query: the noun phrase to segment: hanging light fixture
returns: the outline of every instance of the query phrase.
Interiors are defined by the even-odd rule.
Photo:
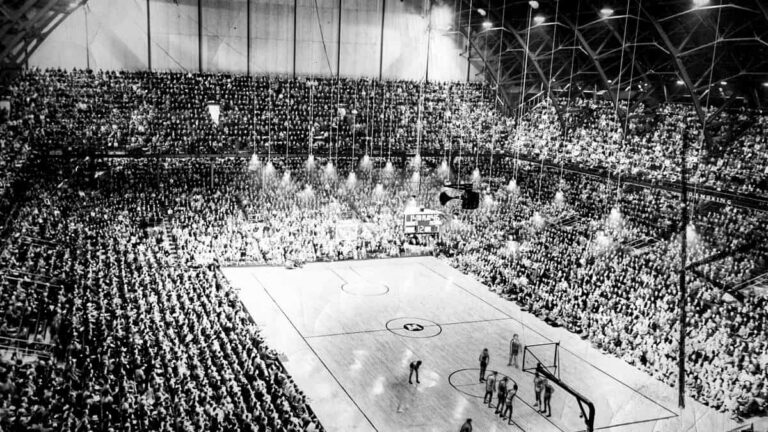
[[[249,171],[258,171],[261,167],[261,162],[257,154],[253,153],[250,159],[248,167]]]
[[[420,175],[419,171],[414,171],[410,178],[411,188],[414,190],[418,190],[420,182]]]
[[[564,203],[564,195],[562,191],[560,190],[558,190],[555,195],[554,201],[555,205],[560,206],[562,206]]]
[[[438,175],[443,179],[447,178],[448,174],[449,174],[449,170],[447,162],[444,158],[438,168]]]
[[[612,239],[603,231],[601,230],[596,233],[595,242],[597,249],[601,250],[606,249],[612,244]]]
[[[384,192],[384,189],[382,184],[381,183],[377,183],[374,189],[374,196],[378,198],[379,197],[383,196]]]
[[[418,153],[416,153],[412,160],[411,164],[413,169],[419,169],[421,165],[422,160],[420,154]]]
[[[696,245],[698,243],[699,239],[699,234],[698,234],[694,224],[693,223],[689,223],[686,229],[686,234],[687,244],[690,246]]]
[[[495,203],[495,201],[491,193],[488,193],[484,194],[483,203],[484,208],[488,208],[492,207]]]
[[[281,184],[284,188],[285,187],[289,186],[291,182],[291,178],[290,171],[286,170],[283,175],[282,177]]]
[[[408,210],[417,208],[418,206],[415,196],[411,196],[406,203],[405,209]]]
[[[275,169],[273,163],[270,161],[268,161],[265,167],[264,174],[267,178],[271,178],[274,174],[275,173]]]
[[[372,163],[368,154],[365,154],[361,160],[360,163],[360,168],[365,171],[369,171],[372,167]]]
[[[332,161],[330,159],[325,166],[324,173],[325,176],[327,180],[330,180],[334,178],[336,173],[335,168]]]
[[[314,192],[312,187],[310,184],[306,184],[304,189],[297,194],[301,200],[308,200],[312,198],[314,196]]]
[[[614,227],[620,225],[622,220],[622,216],[619,208],[618,205],[612,208],[609,214],[608,221],[609,225]]]
[[[351,171],[348,176],[347,179],[346,183],[348,188],[352,189],[356,186],[357,180],[356,175],[354,171]]]
[[[531,222],[535,228],[539,229],[543,227],[545,222],[544,218],[542,216],[539,211],[536,211],[533,215],[531,219]]]
[[[519,190],[517,183],[515,179],[511,179],[513,180],[510,180],[506,188],[507,191],[511,194],[516,194],[520,191]]]

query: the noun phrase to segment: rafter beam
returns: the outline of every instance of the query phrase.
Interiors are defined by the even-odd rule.
[[[42,43],[66,18],[70,14],[85,4],[87,0],[80,0],[62,5],[61,0],[28,0],[14,13],[17,19],[8,26],[4,27],[2,31],[12,36],[1,38],[3,43],[0,47],[0,57],[3,67],[17,67],[21,65],[40,47]]]
[[[576,37],[588,55],[599,75],[604,88],[608,93],[609,97],[614,105],[614,108],[618,111],[618,103],[617,98],[612,89],[605,72],[598,59],[597,53],[593,50],[578,27],[566,17],[564,15],[561,19],[570,26]]]
[[[566,129],[565,116],[563,110],[558,101],[558,99],[552,92],[551,83],[544,73],[543,70],[536,59],[532,55],[529,48],[525,43],[521,36],[511,29],[508,33],[510,33],[521,48],[522,48],[527,52],[529,61],[534,68],[542,83],[548,96],[558,115],[561,126],[564,134]]]
[[[509,41],[504,35],[512,35],[511,40],[515,42],[527,55],[529,62],[533,67],[545,89],[547,94],[555,108],[560,122],[564,132],[565,129],[564,113],[556,97],[552,92],[550,83],[534,55],[518,33],[508,22],[502,22],[501,34],[499,36],[502,41]],[[487,11],[491,14],[497,15],[496,11],[488,5],[487,1],[482,0],[477,3],[483,3]],[[474,48],[477,53],[479,51],[470,40],[470,49]],[[483,59],[484,65],[488,63]],[[466,0],[462,0],[462,3],[466,3]],[[521,58],[521,63],[525,60]],[[460,29],[465,26],[459,26]],[[510,52],[509,49],[504,52]],[[496,81],[494,76],[494,83]],[[498,80],[503,82],[501,79]]]
[[[654,18],[645,8],[641,6],[641,10],[649,20],[669,51],[673,61],[672,63],[678,72],[692,99],[695,110],[700,120],[702,132],[706,141],[708,146],[712,147],[712,138],[706,128],[707,120],[698,97],[694,91],[693,84],[689,74],[679,55],[677,48],[672,43],[667,34],[662,27],[659,21]]]

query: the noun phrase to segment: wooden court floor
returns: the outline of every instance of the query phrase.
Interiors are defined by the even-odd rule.
[[[434,258],[405,258],[309,264],[303,268],[290,270],[278,267],[243,267],[223,269],[226,276],[239,292],[244,305],[262,329],[268,343],[279,352],[288,370],[309,398],[314,410],[328,431],[458,431],[465,418],[473,418],[474,431],[584,431],[575,399],[557,388],[552,398],[552,417],[546,417],[535,410],[532,375],[508,364],[508,343],[513,334],[518,334],[524,346],[559,341],[560,376],[566,383],[592,400],[596,408],[596,430],[625,431],[726,431],[736,426],[727,417],[690,400],[685,411],[676,408],[676,391],[620,360],[600,353],[586,342],[562,329],[554,329],[488,290],[485,286]],[[512,422],[503,421],[482,403],[483,384],[479,383],[479,355],[483,348],[489,348],[491,359],[490,367],[519,384]],[[421,384],[408,385],[408,364],[414,360],[422,360]]]

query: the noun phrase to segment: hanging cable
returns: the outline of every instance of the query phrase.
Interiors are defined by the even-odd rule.
[[[353,101],[353,109],[352,107],[353,112],[351,112],[353,121],[352,124],[352,155],[353,171],[356,164],[355,153],[356,142],[355,138],[356,138],[357,114],[357,105],[358,87],[358,83],[356,80],[355,85],[355,95]]]
[[[500,28],[499,39],[499,50],[497,60],[496,88],[494,105],[496,108],[499,100],[500,78],[501,56],[502,56],[503,38],[505,27],[505,17],[507,2],[507,0],[504,0],[503,5],[502,16]]]
[[[338,169],[338,154],[340,145],[341,133],[341,125],[342,119],[340,113],[340,78],[341,77],[337,76],[336,89],[337,96],[336,111],[336,132],[335,155],[335,164]]]
[[[707,97],[705,105],[705,113],[709,116],[710,100],[712,87],[714,67],[714,63],[716,55],[719,38],[719,28],[721,20],[722,4],[722,0],[720,0],[718,10],[718,15],[715,30],[715,34],[710,65],[709,72],[707,92]],[[700,182],[698,182],[700,165],[697,157],[694,173],[694,177],[698,180],[694,184],[694,197],[697,201],[697,206],[701,199],[697,194]],[[703,123],[700,135],[698,139],[699,145],[698,151],[702,152],[703,145],[704,131],[707,125]]]
[[[629,89],[627,93],[627,112],[624,120],[624,124],[622,138],[622,143],[623,143],[627,134],[629,119],[629,114],[630,101],[632,93],[632,88],[634,77],[635,65],[636,59],[637,41],[639,34],[639,29],[640,21],[639,17],[640,11],[642,7],[642,0],[638,0],[638,17],[637,15],[632,56],[632,66],[630,74]]]
[[[271,149],[272,137],[271,133],[272,119],[273,104],[272,95],[271,82],[271,78],[268,78],[268,96],[269,100],[268,117],[268,156],[267,161],[270,162],[271,160]]]
[[[314,7],[316,14],[318,26],[320,32],[321,40],[324,51],[325,57],[329,71],[329,73],[332,77],[334,75],[333,72],[328,52],[324,36],[321,19],[320,17],[319,8],[317,0],[314,0]]]
[[[710,105],[710,99],[714,68],[714,63],[716,54],[717,46],[719,39],[719,29],[721,17],[722,7],[722,0],[719,3],[721,7],[718,7],[718,15],[717,22],[715,30],[715,39],[713,45],[709,75],[709,81],[707,93],[706,108],[708,112]],[[703,129],[706,125],[702,125],[702,132],[703,134]]]
[[[566,110],[571,107],[571,102],[573,82],[573,74],[575,62],[576,47],[572,48],[571,64],[569,76],[568,93],[568,98],[567,103]],[[580,12],[580,0],[577,1],[576,17],[575,28],[578,29]],[[574,44],[576,41],[574,37]],[[565,132],[567,135],[567,130]]]
[[[500,83],[500,73],[502,49],[503,45],[503,40],[505,25],[505,19],[507,0],[504,0],[503,5],[502,16],[499,33],[499,50],[497,58],[496,80],[496,84],[494,104],[494,109],[498,110]],[[498,128],[492,128],[490,155],[489,179],[493,179],[493,160],[495,148],[495,141],[497,137]]]
[[[288,97],[285,104],[286,107],[285,112],[286,112],[285,119],[285,142],[286,146],[285,153],[285,161],[286,167],[288,162],[289,146],[289,135],[290,137],[289,128],[289,124],[288,120],[289,116],[287,114],[288,109],[287,108],[291,99],[291,81],[288,81]]]
[[[528,13],[526,39],[526,43],[524,57],[524,62],[522,82],[520,90],[520,95],[517,116],[517,125],[515,135],[517,141],[517,145],[515,145],[515,154],[514,175],[515,179],[517,181],[519,165],[519,154],[521,143],[520,132],[522,120],[522,114],[525,94],[526,92],[526,87],[528,63],[528,57],[530,40],[532,9],[529,5]]]
[[[553,80],[553,72],[554,56],[559,16],[559,6],[560,0],[556,0],[556,10],[553,28],[552,45],[550,59],[549,76],[547,85],[549,89],[549,95],[554,95],[551,88]],[[564,137],[567,131],[563,130],[560,135],[560,147],[564,147]],[[559,188],[562,181],[562,176],[563,162],[561,158],[560,184],[559,182],[558,187]],[[554,104],[558,103],[549,96],[550,103]]]
[[[553,67],[555,46],[558,26],[557,24],[559,17],[559,6],[560,0],[556,0],[556,10],[553,28],[552,44],[549,73],[549,78],[548,76],[549,81],[547,85],[550,86],[552,81],[553,75]],[[551,102],[554,103],[554,101]]]
[[[617,92],[615,102],[615,111],[614,118],[618,120],[619,101],[621,89],[621,85],[623,72],[623,68],[624,56],[626,44],[626,38],[628,27],[629,14],[630,2],[632,0],[627,0],[626,10],[625,15],[625,20],[622,41],[620,61],[619,70],[619,74],[617,80]]]
[[[310,75],[310,81],[306,84],[309,88],[310,112],[310,126],[309,131],[308,144],[309,156],[313,156],[313,145],[315,121],[314,116],[314,87],[312,84],[314,81]]]

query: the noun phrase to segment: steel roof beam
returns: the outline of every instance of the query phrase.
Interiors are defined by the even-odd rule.
[[[598,59],[597,53],[592,49],[579,29],[568,18],[563,16],[562,18],[565,23],[568,24],[583,47],[588,54],[588,56],[592,62],[600,77],[603,85],[605,89],[608,93],[611,100],[614,105],[614,108],[618,110],[618,102],[616,96],[613,92],[610,85],[606,74]]]
[[[672,63],[678,72],[692,99],[695,110],[699,118],[703,135],[709,146],[712,147],[712,138],[706,127],[706,117],[704,113],[699,99],[695,94],[692,81],[688,72],[680,57],[677,49],[672,43],[667,34],[662,27],[659,21],[654,18],[645,8],[641,6],[641,11],[646,15],[667,48],[670,52],[673,61]]]
[[[533,66],[535,72],[544,86],[548,96],[552,102],[558,115],[558,117],[564,132],[565,128],[564,114],[558,100],[552,92],[549,80],[545,75],[542,69],[534,55],[518,33],[508,22],[502,22],[502,28],[507,31],[502,33],[502,39],[504,34],[512,35],[512,40],[516,42],[519,47],[523,49],[523,52],[527,53],[529,63]],[[490,6],[487,1],[483,1],[487,13],[497,15],[496,11],[489,7]],[[466,0],[462,0],[462,3],[466,3]]]

